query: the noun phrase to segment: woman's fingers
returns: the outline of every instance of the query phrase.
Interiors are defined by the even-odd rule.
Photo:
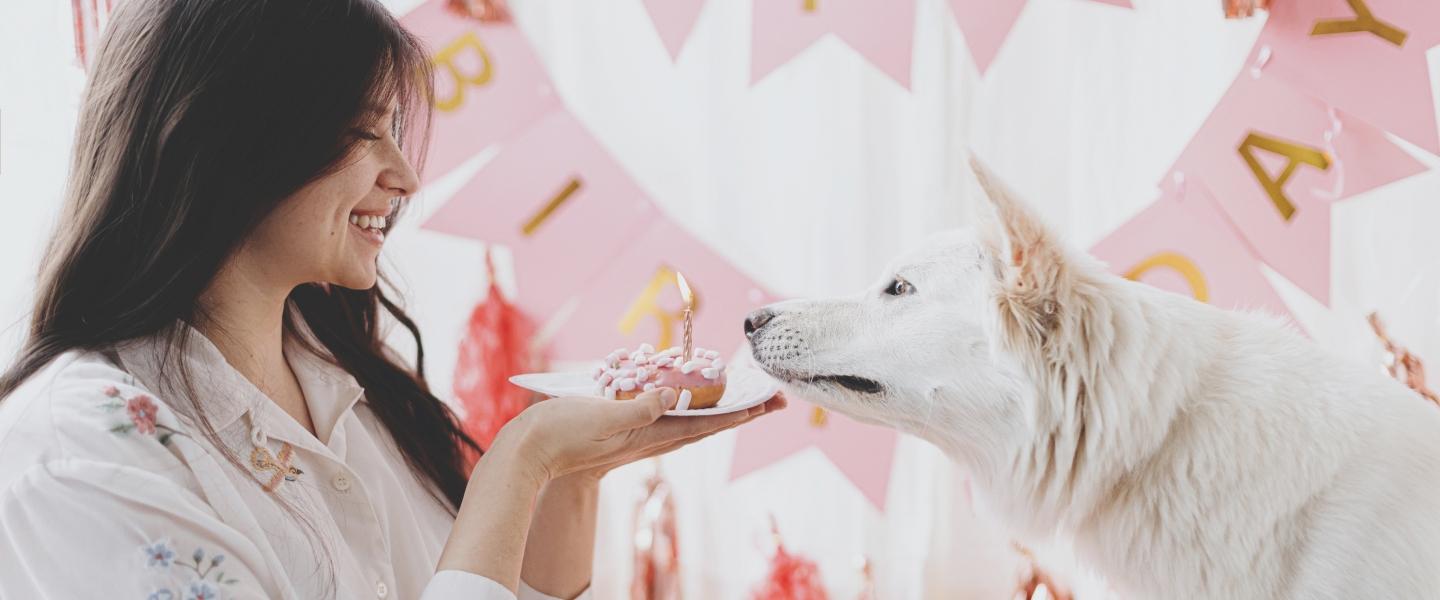
[[[608,428],[611,434],[644,427],[656,422],[668,410],[672,409],[678,402],[678,395],[673,388],[658,388],[644,393],[632,400],[612,403],[616,409],[608,411],[613,416]]]

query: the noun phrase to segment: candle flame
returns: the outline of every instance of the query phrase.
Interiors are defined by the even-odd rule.
[[[677,271],[676,276],[677,283],[681,294],[682,299],[688,309],[693,306],[693,294],[689,285],[685,277]]]

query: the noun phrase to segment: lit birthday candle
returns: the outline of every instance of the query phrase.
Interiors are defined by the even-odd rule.
[[[684,304],[683,317],[683,334],[682,357],[685,362],[689,362],[692,358],[693,349],[692,330],[692,321],[694,298],[691,288],[683,275],[677,271],[676,278]]]

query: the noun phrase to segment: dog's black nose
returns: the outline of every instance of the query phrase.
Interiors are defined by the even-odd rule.
[[[764,327],[775,316],[774,312],[766,308],[762,308],[749,314],[744,323],[744,331],[747,338],[751,337],[757,331]]]

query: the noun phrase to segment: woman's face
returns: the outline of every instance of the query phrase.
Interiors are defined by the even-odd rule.
[[[360,139],[351,157],[347,158],[339,170],[307,185],[285,200],[263,220],[245,244],[242,252],[266,279],[287,287],[285,291],[303,283],[329,283],[353,289],[369,289],[377,282],[377,259],[384,241],[385,220],[392,216],[394,198],[412,195],[419,184],[417,175],[402,154],[391,130],[394,106],[390,106],[372,129],[354,132]]]

